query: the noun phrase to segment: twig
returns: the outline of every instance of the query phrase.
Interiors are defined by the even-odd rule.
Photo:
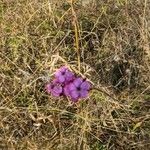
[[[71,7],[73,18],[73,22],[75,34],[75,43],[77,55],[78,65],[79,72],[80,71],[80,67],[81,69],[80,64],[80,55],[79,42],[79,28],[76,14],[73,7],[73,0],[71,0]]]
[[[117,101],[119,100],[115,98],[111,95],[105,91],[99,88],[95,87],[92,89],[99,91],[103,93],[112,99],[116,101]]]

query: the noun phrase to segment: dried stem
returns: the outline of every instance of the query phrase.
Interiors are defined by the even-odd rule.
[[[79,72],[81,67],[80,66],[81,63],[80,62],[80,55],[79,42],[79,28],[76,14],[73,7],[73,0],[71,0],[71,7],[73,18],[73,22],[75,34],[75,43],[77,55],[78,64],[78,68]]]
[[[117,101],[119,100],[115,98],[111,95],[105,91],[99,88],[95,87],[92,89],[95,90],[99,91],[103,93],[112,99],[116,101]]]

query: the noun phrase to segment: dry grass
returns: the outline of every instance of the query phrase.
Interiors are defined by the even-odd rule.
[[[150,37],[149,33],[150,29],[150,4],[149,0],[105,0],[99,1],[94,0],[90,3],[82,1],[83,3],[78,2],[73,4],[72,9],[70,4],[66,1],[59,0],[55,1],[43,0],[1,0],[0,5],[0,85],[0,149],[5,150],[71,150],[139,150],[150,150],[150,43],[149,45]],[[55,99],[45,93],[44,88],[45,83],[52,76],[55,69],[65,64],[72,68],[75,72],[86,76],[95,86],[111,94],[114,99],[102,92],[94,90],[90,93],[90,97],[86,100],[73,105],[68,100],[64,98]]]

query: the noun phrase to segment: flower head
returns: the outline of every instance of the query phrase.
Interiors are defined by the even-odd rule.
[[[74,75],[75,74],[71,72],[67,67],[64,66],[62,67],[57,71],[56,70],[55,77],[58,81],[60,83],[65,83],[65,84],[71,81],[75,78]]]
[[[46,86],[46,90],[49,94],[53,94],[52,95],[57,97],[62,95],[63,91],[63,90],[62,86],[57,83],[55,79],[52,83],[48,83]]]
[[[74,102],[78,101],[78,99],[82,98],[86,98],[88,95],[88,93],[90,89],[90,83],[87,81],[79,77],[80,78],[77,78],[71,83],[67,86],[66,85],[66,89],[63,91],[66,91],[66,95],[67,94],[71,97]]]
[[[58,97],[64,95],[62,96],[66,96],[70,97],[73,102],[77,102],[78,100],[82,98],[86,98],[88,95],[89,91],[91,87],[90,83],[87,80],[77,76],[66,67],[64,66],[58,70],[56,71],[54,80],[46,85],[46,89],[48,93],[53,95],[54,96]]]

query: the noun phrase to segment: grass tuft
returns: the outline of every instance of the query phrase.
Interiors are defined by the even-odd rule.
[[[111,0],[107,1],[89,0],[68,1],[64,0],[50,1],[24,0],[4,0],[0,2],[0,88],[0,149],[17,150],[29,150],[33,149],[56,150],[131,150],[150,150],[150,144],[150,66],[150,37],[149,33],[150,29],[150,4],[148,0]],[[72,105],[68,99],[62,97],[57,99],[46,93],[44,88],[46,83],[52,78],[54,71],[62,65],[66,65],[78,74],[87,78],[93,85],[95,89],[91,91],[89,98]]]

